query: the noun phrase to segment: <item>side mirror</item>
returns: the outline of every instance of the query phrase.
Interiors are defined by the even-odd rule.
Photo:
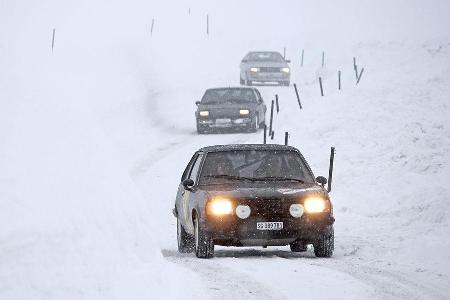
[[[327,179],[326,178],[322,176],[318,176],[316,179],[317,182],[323,186],[327,183]]]
[[[289,60],[285,59],[286,64],[287,63],[291,63],[291,60]]]
[[[188,178],[189,179],[185,179],[182,183],[184,187],[186,190],[190,190],[194,184],[194,181],[192,179]]]
[[[195,103],[197,106],[200,105],[200,101],[196,101]]]
[[[247,63],[249,61],[246,59],[244,59],[240,62],[243,63]]]

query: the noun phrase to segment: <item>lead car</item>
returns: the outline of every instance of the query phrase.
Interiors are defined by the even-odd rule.
[[[333,208],[328,193],[331,189],[332,168],[334,156],[334,148],[331,152],[328,190],[324,188],[328,180],[320,175],[316,178],[299,150],[291,146],[277,145],[247,144],[243,145],[223,145],[206,147],[199,150],[194,154],[182,175],[173,212],[177,220],[177,231],[178,251],[184,253],[194,252],[198,258],[210,258],[214,256],[214,246],[281,246],[290,245],[291,252],[305,252],[308,245],[312,243],[316,257],[331,257],[334,249]]]

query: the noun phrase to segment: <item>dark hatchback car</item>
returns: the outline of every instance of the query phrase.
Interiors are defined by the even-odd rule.
[[[197,133],[202,134],[211,131],[221,131],[233,129],[237,129],[255,132],[265,124],[265,116],[267,108],[259,91],[255,88],[233,88],[216,88],[206,90],[201,100],[195,103],[198,107],[195,113],[197,128]]]
[[[310,168],[300,152],[294,147],[278,145],[249,144],[243,145],[211,146],[200,149],[194,154],[182,175],[173,212],[177,219],[177,230],[178,250],[183,253],[194,252],[199,258],[209,258],[214,256],[214,245],[231,246],[282,246],[289,245],[293,252],[305,252],[308,245],[313,243],[315,255],[319,257],[330,257],[334,251],[333,208],[325,186],[327,179],[321,176],[315,178]]]

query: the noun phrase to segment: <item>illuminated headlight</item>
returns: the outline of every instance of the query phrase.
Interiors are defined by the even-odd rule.
[[[236,208],[236,214],[239,218],[244,219],[248,218],[250,216],[251,210],[249,206],[247,205],[238,205]]]
[[[201,111],[200,110],[199,115],[204,117],[209,116],[209,111]]]
[[[289,209],[289,211],[292,217],[299,218],[303,215],[304,211],[304,209],[302,205],[300,204],[292,204]]]
[[[319,213],[324,211],[326,206],[325,200],[319,197],[313,197],[305,200],[304,205],[305,211],[308,213]]]
[[[287,67],[283,67],[285,68],[281,68],[281,71],[285,73],[289,73],[290,71],[291,70]]]
[[[250,68],[250,71],[253,72],[258,72],[259,70],[259,68],[255,67]]]
[[[228,215],[232,213],[233,209],[232,201],[230,199],[224,198],[214,198],[208,202],[207,210],[208,214],[220,216],[223,215]]]
[[[247,115],[251,112],[247,109],[242,109],[239,111],[240,115]]]

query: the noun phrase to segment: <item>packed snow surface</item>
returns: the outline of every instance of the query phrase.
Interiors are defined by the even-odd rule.
[[[0,299],[292,299],[302,297],[325,299],[446,299],[450,296],[450,103],[450,3],[446,1],[193,1],[189,3],[170,1],[55,1],[0,0]],[[292,81],[297,84],[303,107],[300,111],[293,87],[258,86],[268,107],[278,93],[281,111],[274,118],[275,143],[283,143],[285,130],[290,134],[289,143],[302,151],[316,175],[327,175],[329,146],[337,147],[332,196],[335,210],[336,249],[332,259],[317,259],[312,252],[291,253],[289,247],[249,248],[217,247],[215,259],[201,260],[177,252],[175,219],[171,213],[181,174],[192,153],[206,145],[262,142],[262,132],[198,135],[195,129],[194,106],[206,88],[239,85],[239,61],[250,50],[285,50],[291,62]],[[364,71],[359,84],[355,84],[353,58]],[[317,78],[323,78],[325,96],[321,97]],[[337,71],[342,71],[342,90],[338,90]],[[206,34],[206,14],[209,18],[209,35]],[[301,68],[301,51],[304,50],[304,64]],[[320,64],[325,52],[325,65]]]

